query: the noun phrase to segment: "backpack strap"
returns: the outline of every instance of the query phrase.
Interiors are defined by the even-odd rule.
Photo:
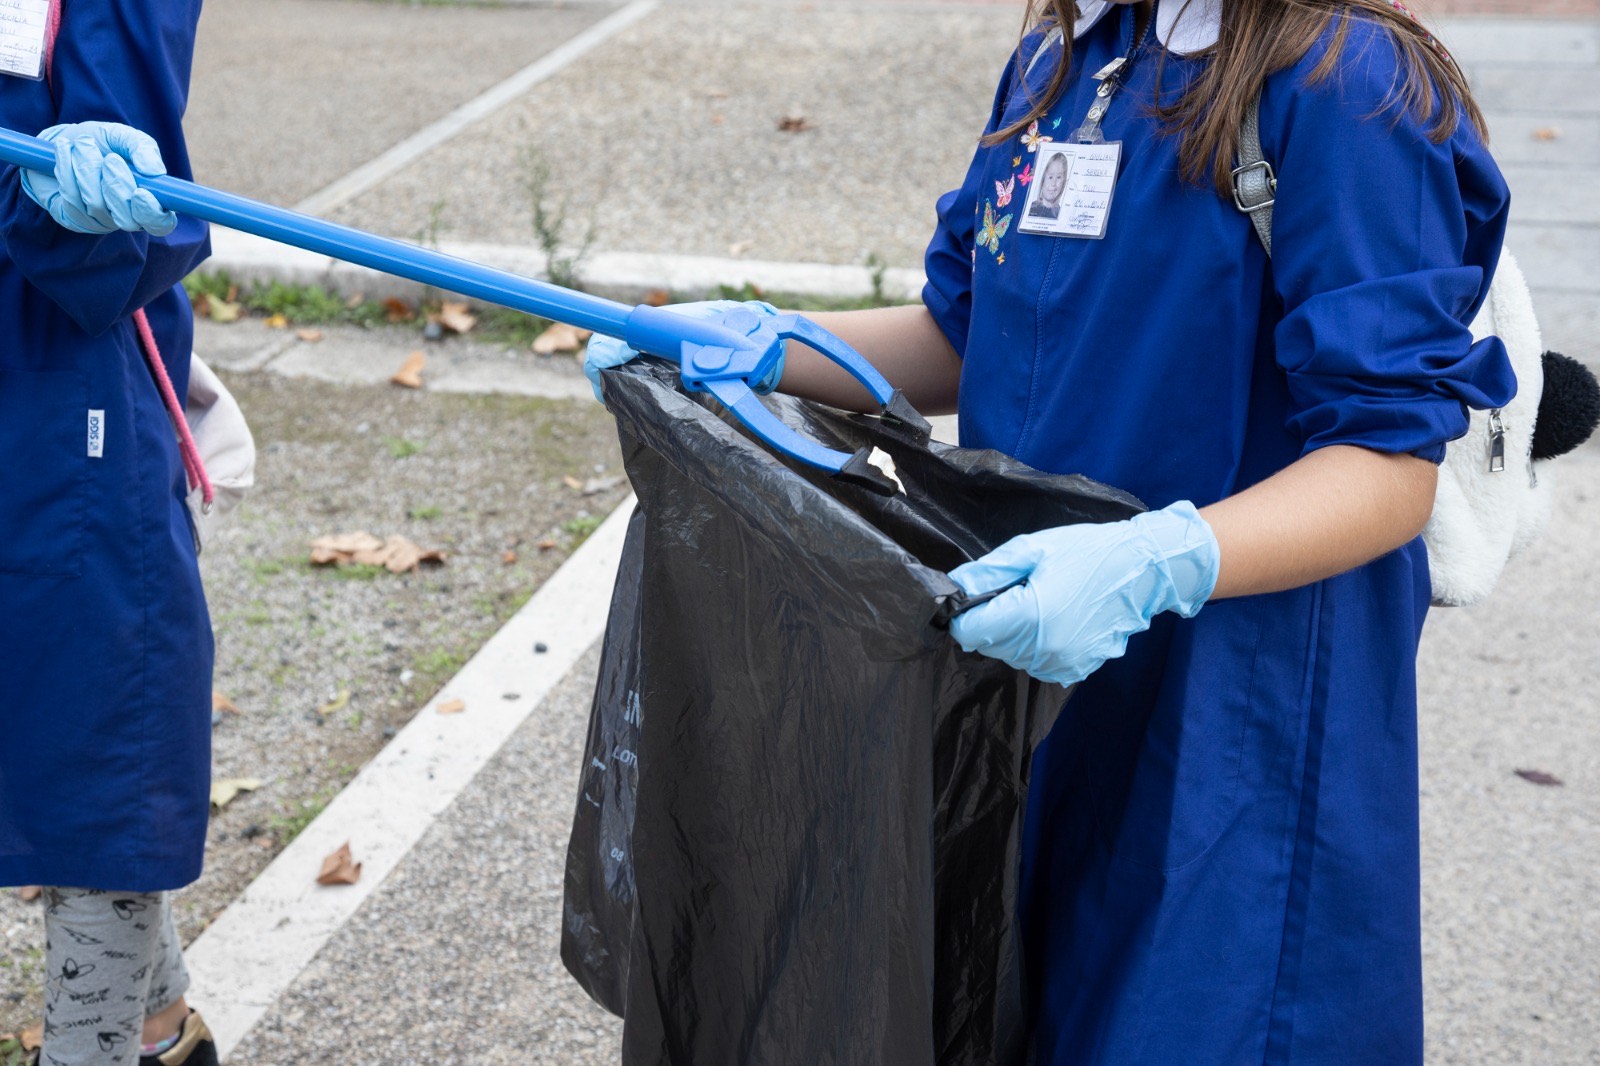
[[[1234,201],[1239,210],[1247,214],[1269,258],[1272,253],[1272,221],[1277,181],[1273,167],[1265,158],[1260,139],[1260,93],[1250,102],[1238,132],[1237,167],[1232,171]]]

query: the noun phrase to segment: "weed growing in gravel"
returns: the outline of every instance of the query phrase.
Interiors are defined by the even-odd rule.
[[[254,559],[246,559],[242,565],[256,580],[264,582],[267,578],[279,575],[285,572],[286,566],[281,560],[268,559],[264,560]]]
[[[387,571],[382,564],[363,563],[343,563],[332,567],[315,565],[308,562],[307,566],[316,571],[329,573],[334,577],[342,580],[371,581]]]
[[[417,454],[423,450],[424,442],[394,437],[384,437],[383,441],[393,459],[405,459]]]
[[[324,809],[341,788],[340,783],[335,783],[313,798],[302,800],[297,810],[272,816],[268,822],[268,828],[278,837],[280,844],[285,846],[298,836]]]
[[[528,148],[522,153],[521,162],[525,171],[524,186],[529,198],[535,239],[545,257],[547,278],[556,285],[570,289],[579,289],[579,269],[597,236],[593,215],[575,250],[563,251],[568,221],[569,201],[565,198],[553,202],[549,197],[552,174],[550,166],[536,149]]]
[[[443,513],[442,507],[431,505],[420,507],[408,510],[408,516],[414,520],[430,521],[441,517]]]
[[[603,516],[583,515],[565,521],[562,525],[562,530],[574,539],[572,546],[575,550],[580,545],[597,529],[603,521]]]
[[[424,678],[435,679],[441,683],[458,672],[465,662],[465,658],[460,654],[443,649],[436,649],[417,656],[413,670],[419,680]]]

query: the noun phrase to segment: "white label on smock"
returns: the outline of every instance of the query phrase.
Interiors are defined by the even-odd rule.
[[[1020,232],[1054,236],[1099,239],[1106,235],[1110,208],[1120,161],[1121,142],[1077,143],[1041,143],[1033,177],[1019,224]]]
[[[104,411],[91,409],[88,413],[87,432],[87,455],[91,458],[99,458],[103,457],[104,435]]]
[[[35,79],[42,78],[49,7],[49,0],[0,0],[0,72]]]

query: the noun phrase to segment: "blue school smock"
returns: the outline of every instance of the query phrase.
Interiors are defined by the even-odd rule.
[[[178,282],[210,252],[206,224],[183,216],[170,236],[77,234],[59,226],[21,190],[16,167],[0,170],[0,654],[0,882],[147,891],[178,888],[199,876],[208,810],[212,639],[184,497],[187,490],[173,427],[145,362],[130,315],[144,306],[179,398],[186,394],[192,338],[192,311]],[[180,121],[185,105],[199,0],[66,0],[49,82],[0,75],[0,124],[31,134],[58,123],[95,120],[123,122],[155,137],[170,174],[190,176]],[[100,442],[89,442],[90,412],[99,412]]]
[[[1169,100],[1207,62],[1147,44],[1104,120],[1104,137],[1124,146],[1105,239],[1091,241],[1018,232],[1042,136],[1065,140],[1087,114],[1096,86],[1088,77],[1129,47],[1134,12],[1114,9],[1073,43],[1073,80],[1036,130],[978,150],[962,187],[940,199],[924,301],[963,361],[959,401],[962,444],[1001,450],[1045,471],[1084,474],[1132,492],[1154,508],[1185,499],[1202,506],[1244,490],[1319,447],[1349,445],[1440,460],[1445,443],[1466,431],[1468,410],[1505,403],[1516,384],[1498,340],[1474,345],[1466,325],[1486,294],[1504,230],[1509,193],[1482,143],[1467,124],[1441,145],[1387,104],[1398,60],[1387,30],[1355,22],[1332,78],[1310,82],[1329,40],[1267,82],[1261,104],[1262,141],[1279,177],[1272,262],[1232,200],[1179,178],[1178,145],[1150,112],[1159,77]],[[1289,592],[1210,602],[1190,621],[1166,615],[1081,685],[1034,760],[1024,837],[1021,899],[1036,1061],[1042,1064],[1401,1064],[1422,1062],[1415,653],[1431,590],[1421,538],[1357,570]],[[1003,76],[989,130],[1003,128],[1028,107],[1017,82],[1037,34]],[[1026,77],[1041,94],[1060,47]]]

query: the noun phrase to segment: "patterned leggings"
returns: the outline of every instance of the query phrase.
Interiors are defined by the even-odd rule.
[[[166,893],[151,894],[50,887],[44,890],[47,959],[46,1004],[41,1066],[137,1066],[144,1020],[172,1005],[186,992],[189,982]]]

